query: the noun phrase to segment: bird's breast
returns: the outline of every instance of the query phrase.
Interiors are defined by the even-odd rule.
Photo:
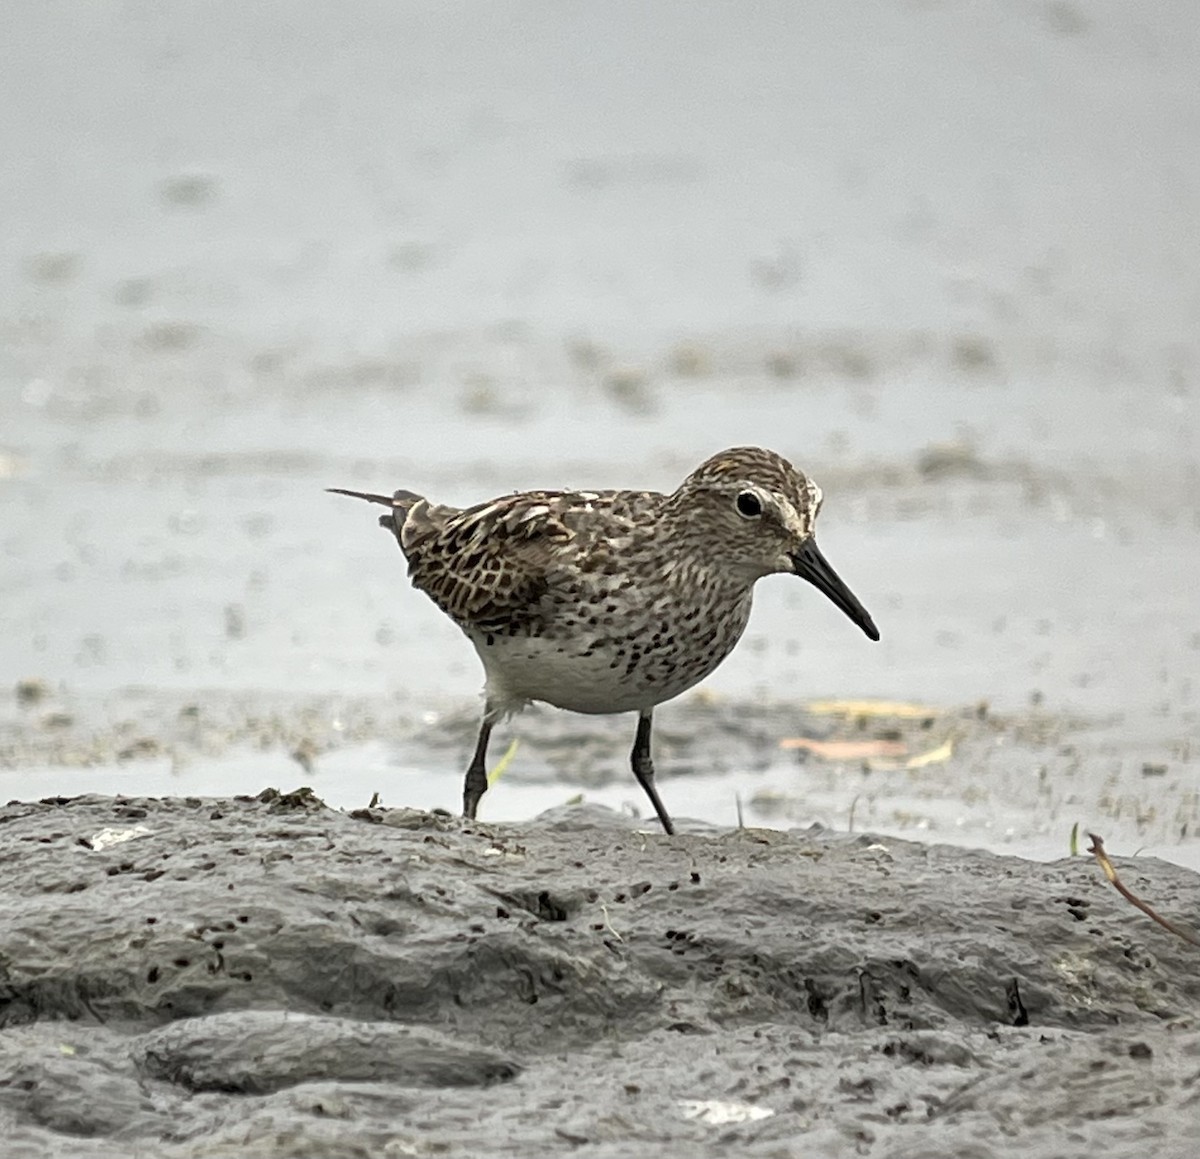
[[[532,699],[580,713],[599,714],[644,710],[681,694],[708,676],[731,651],[744,630],[751,608],[749,594],[717,612],[700,607],[649,606],[637,612],[608,611],[612,604],[591,603],[566,611],[560,608],[539,635],[507,635],[468,631],[486,669],[488,697],[503,710],[511,710]]]

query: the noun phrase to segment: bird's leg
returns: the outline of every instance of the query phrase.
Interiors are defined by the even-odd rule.
[[[666,833],[671,836],[676,830],[659,797],[654,780],[654,771],[650,749],[652,718],[652,709],[639,715],[635,741],[631,756],[631,765],[635,776],[649,798]]]
[[[489,706],[484,715],[474,753],[465,775],[463,798],[463,815],[465,819],[474,820],[479,802],[488,788],[486,765],[486,753],[494,721]]]

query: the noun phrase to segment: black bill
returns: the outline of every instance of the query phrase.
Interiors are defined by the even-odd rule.
[[[870,615],[832,568],[820,551],[814,539],[810,538],[800,550],[791,555],[796,574],[810,583],[824,594],[873,640],[879,640],[879,633]]]

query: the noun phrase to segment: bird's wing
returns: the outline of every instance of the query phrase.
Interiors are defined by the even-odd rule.
[[[537,491],[510,495],[464,510],[434,507],[422,501],[410,508],[399,533],[413,583],[462,626],[499,634],[537,633],[553,614],[552,588],[565,598],[571,575],[588,570],[592,557],[607,546],[612,530],[624,521],[613,504],[619,493]]]
[[[560,493],[534,492],[509,496],[463,510],[418,503],[410,509],[399,532],[413,584],[428,595],[444,611],[464,627],[500,633],[536,631],[543,613],[542,601],[548,589],[548,574],[556,555],[570,545],[572,533],[561,517]]]

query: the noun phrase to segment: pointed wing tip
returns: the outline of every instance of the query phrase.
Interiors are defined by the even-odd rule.
[[[338,494],[392,507],[394,501],[389,497],[381,495],[340,488],[324,488],[326,493]]]

